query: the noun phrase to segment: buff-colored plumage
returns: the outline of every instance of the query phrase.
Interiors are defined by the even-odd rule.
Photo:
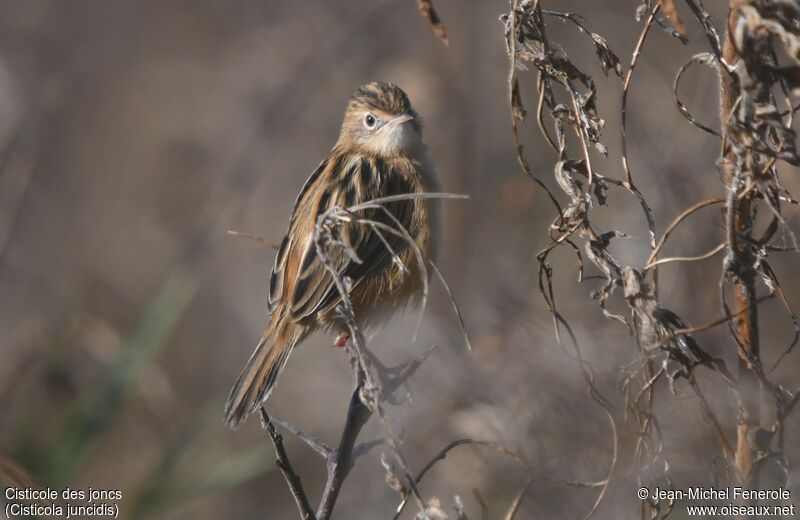
[[[318,216],[333,206],[345,208],[390,195],[438,191],[434,168],[421,137],[421,124],[405,93],[394,84],[374,82],[363,86],[356,91],[348,104],[339,138],[329,155],[310,176],[297,198],[287,233],[277,254],[270,280],[269,297],[270,318],[262,338],[233,388],[226,407],[225,421],[236,428],[268,397],[292,349],[314,331],[321,329],[343,332],[345,328],[335,319],[335,308],[341,299],[332,278],[320,261],[313,240],[314,227]],[[401,238],[383,235],[409,272],[403,272],[380,237],[366,226],[349,222],[340,232],[361,262],[357,262],[341,247],[334,259],[338,271],[352,281],[351,298],[356,318],[363,325],[387,317],[421,293],[420,266],[411,247]],[[438,230],[438,204],[429,198],[391,202],[385,206],[408,232],[427,261],[435,260]],[[396,226],[392,219],[378,210],[362,210],[356,215]]]

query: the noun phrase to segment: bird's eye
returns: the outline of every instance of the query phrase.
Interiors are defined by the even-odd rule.
[[[372,128],[374,127],[376,123],[376,119],[372,114],[368,114],[365,118],[365,124],[368,128]]]

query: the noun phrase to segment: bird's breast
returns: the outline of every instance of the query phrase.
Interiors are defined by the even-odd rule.
[[[396,237],[389,241],[393,252],[391,260],[356,288],[351,296],[358,320],[367,323],[380,322],[398,310],[419,299],[430,273],[429,263],[436,260],[439,246],[440,218],[440,200],[425,198],[412,198],[386,204],[386,208],[396,219],[393,225],[402,224],[405,229],[400,231],[405,237]],[[397,158],[383,161],[385,168],[382,185],[382,196],[413,194],[438,191],[438,185],[432,163],[426,153],[422,159]]]

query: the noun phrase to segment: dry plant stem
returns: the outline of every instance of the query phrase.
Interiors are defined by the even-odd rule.
[[[278,464],[297,503],[301,518],[324,520],[331,517],[343,484],[353,467],[355,459],[372,448],[385,442],[383,438],[358,444],[357,440],[362,429],[373,414],[362,400],[361,395],[366,383],[365,375],[353,346],[347,346],[354,372],[354,389],[348,407],[347,416],[339,444],[336,448],[331,448],[318,439],[307,434],[291,423],[275,418],[270,418],[265,409],[261,408],[262,422],[271,437],[278,456]],[[283,446],[281,437],[275,430],[273,423],[281,425],[326,459],[327,479],[316,516],[308,505],[308,498],[303,490],[300,478],[293,470]],[[412,376],[433,349],[432,348],[403,366],[394,377],[381,377],[388,398]],[[366,350],[368,358],[372,356]]]
[[[270,417],[271,422],[279,425],[287,430],[315,451],[324,457],[327,457],[332,451],[332,449],[322,441],[304,432],[294,425],[288,422],[274,416]]]
[[[501,19],[505,22],[507,48],[510,60],[508,82],[512,132],[517,159],[523,172],[530,177],[544,190],[559,214],[551,227],[551,243],[537,255],[539,287],[553,318],[557,343],[566,351],[561,341],[561,329],[567,332],[576,353],[568,353],[579,365],[587,384],[590,396],[604,411],[609,422],[613,441],[613,450],[608,476],[602,483],[595,502],[586,517],[592,516],[605,495],[616,466],[618,451],[618,438],[616,424],[608,402],[602,397],[595,386],[593,372],[581,355],[580,348],[569,325],[556,308],[549,267],[546,263],[548,253],[564,242],[577,250],[571,238],[577,233],[593,241],[599,240],[584,213],[591,189],[602,190],[599,183],[611,183],[611,179],[601,178],[592,170],[588,148],[588,141],[601,146],[597,139],[602,124],[591,105],[595,87],[590,78],[571,66],[567,57],[561,54],[548,42],[540,0],[522,3],[517,0],[509,0],[510,12]],[[537,108],[537,121],[545,137],[558,154],[563,176],[557,173],[557,182],[572,200],[568,208],[563,209],[553,194],[533,172],[524,157],[518,124],[525,116],[517,74],[518,66],[523,60],[532,63],[538,70],[539,102]],[[576,133],[580,142],[582,159],[577,163],[570,161],[567,153],[564,131],[567,126]],[[568,116],[565,109],[553,102],[551,89],[554,85],[562,88],[569,95],[572,107]],[[622,73],[617,58],[605,46],[598,53],[606,56],[604,71],[614,68],[618,75]],[[545,107],[551,112],[557,139],[553,141],[544,124],[543,115]],[[636,189],[627,184],[622,185],[637,196],[647,215],[653,243],[652,219],[646,204]],[[572,172],[585,176],[589,185],[588,191],[583,192],[571,176]],[[592,90],[589,98],[577,91],[575,84],[579,81]],[[615,282],[609,278],[609,287],[613,287]],[[531,52],[539,58],[530,59]],[[563,171],[574,167],[574,172]]]
[[[475,499],[478,503],[480,507],[481,511],[481,515],[480,520],[488,520],[489,516],[489,510],[487,505],[485,501],[480,493],[477,489],[473,489],[473,495]]]
[[[736,340],[739,346],[739,382],[742,399],[739,405],[735,461],[739,483],[743,485],[757,485],[757,474],[751,471],[757,455],[748,441],[748,436],[760,424],[759,379],[752,366],[750,359],[760,360],[758,325],[758,311],[756,302],[754,261],[750,248],[739,240],[738,236],[751,236],[752,216],[750,200],[746,198],[739,200],[737,196],[737,177],[731,172],[727,178],[728,190],[727,210],[728,260],[738,270],[734,273],[734,312],[739,314],[736,325]],[[720,67],[721,87],[721,119],[723,136],[727,135],[727,128],[735,105],[741,94],[737,79],[726,67]],[[722,57],[726,63],[732,64],[737,61],[737,50],[728,29],[724,38]],[[738,159],[736,149],[727,142],[723,148],[723,158],[735,163]],[[732,27],[739,15],[737,10],[740,0],[731,0],[728,27]]]
[[[704,254],[690,257],[674,257],[664,258],[647,264],[644,269],[646,271],[663,264],[675,262],[692,262],[707,259],[715,255],[727,247],[727,243],[721,243],[711,250]]]
[[[288,485],[297,505],[301,518],[305,520],[316,520],[316,516],[310,504],[307,496],[303,488],[300,476],[294,471],[284,447],[282,437],[276,430],[263,406],[260,410],[262,420],[262,424],[269,434],[274,446],[277,458],[276,464],[281,471]]]
[[[510,43],[510,63],[508,79],[509,93],[509,101],[513,138],[517,160],[524,173],[543,189],[559,214],[560,218],[563,213],[562,209],[558,201],[546,185],[532,171],[524,155],[520,136],[519,123],[524,117],[516,65],[517,41],[515,36],[517,28],[517,18],[515,14],[519,0],[510,0],[511,30],[512,37],[508,39]],[[541,119],[541,112],[544,100],[543,93],[539,101],[539,125],[553,148],[557,151],[557,147],[548,134]],[[542,92],[542,81],[538,89]]]
[[[656,258],[671,234],[678,225],[692,214],[700,209],[704,208],[711,205],[721,204],[725,202],[725,199],[709,199],[696,204],[685,210],[670,224],[652,252],[646,263],[648,265],[654,262]]]
[[[634,183],[631,171],[628,163],[627,142],[627,101],[633,74],[647,36],[655,20],[661,6],[657,4],[650,13],[637,41],[623,84],[621,115],[621,141],[622,163],[625,179],[622,185],[637,197],[645,214],[651,236],[650,241],[651,248],[655,248],[655,223],[650,209],[643,196]],[[654,285],[657,281],[657,271],[654,271]]]
[[[577,67],[563,50],[549,43],[541,13],[573,20],[572,15],[542,10],[543,0],[510,0],[511,11],[502,17],[511,64],[508,80],[513,135],[517,158],[523,171],[539,183],[524,159],[518,125],[525,117],[517,71],[536,69],[539,98],[535,117],[544,137],[560,156],[555,166],[555,181],[570,201],[563,212],[554,200],[559,213],[549,228],[550,244],[537,255],[539,290],[553,319],[557,344],[580,365],[593,399],[608,413],[615,439],[612,467],[597,500],[602,499],[608,482],[615,473],[617,438],[613,416],[594,386],[591,368],[584,361],[570,325],[557,308],[553,285],[553,267],[546,262],[551,251],[568,244],[578,255],[579,279],[583,276],[583,261],[576,241],[585,240],[586,257],[600,272],[605,285],[593,294],[605,316],[625,323],[635,334],[641,359],[636,369],[624,371],[625,419],[635,423],[637,461],[643,466],[669,471],[657,419],[653,412],[654,388],[658,381],[686,378],[724,454],[725,462],[738,486],[757,486],[757,473],[769,462],[789,473],[783,449],[783,425],[787,413],[795,408],[798,397],[767,379],[760,357],[757,304],[778,295],[796,328],[788,353],[800,337],[800,319],[790,308],[767,257],[781,245],[771,243],[780,230],[791,239],[793,251],[799,244],[781,211],[781,203],[797,204],[779,180],[777,161],[800,165],[792,122],[797,81],[793,75],[800,66],[800,33],[795,22],[800,12],[795,2],[773,3],[750,0],[731,0],[727,34],[722,39],[701,0],[684,0],[702,28],[712,52],[697,54],[679,71],[673,90],[679,109],[692,125],[722,137],[722,154],[718,166],[725,176],[726,197],[702,201],[680,213],[656,244],[652,214],[634,182],[627,150],[627,99],[646,36],[654,23],[663,25],[656,16],[660,9],[671,20],[673,37],[686,35],[674,0],[646,1],[649,16],[639,35],[624,82],[622,97],[622,181],[615,180],[593,171],[588,151],[590,143],[603,152],[608,151],[598,139],[604,124],[596,110],[596,86],[592,78]],[[691,327],[658,300],[658,264],[704,260],[725,250],[721,284],[723,317],[712,323]],[[612,239],[626,236],[615,229],[604,232],[589,220],[595,207],[605,205],[608,185],[622,186],[638,198],[649,224],[651,253],[643,268],[621,264],[608,249]],[[723,203],[726,210],[725,241],[702,256],[658,259],[668,239],[679,224],[701,209]],[[680,76],[694,63],[712,66],[720,75],[721,128],[719,133],[699,123],[677,96]],[[728,434],[702,393],[694,372],[702,365],[724,379],[739,409],[737,439]],[[727,323],[737,346],[740,380],[733,376],[722,360],[705,352],[691,334],[705,331]],[[608,312],[606,300],[621,286],[630,313],[629,318]],[[642,517],[665,518],[675,505],[670,501],[648,501]],[[593,34],[606,74],[611,66],[621,75],[618,58],[603,45],[604,39]],[[773,218],[757,237],[753,228],[757,205],[765,205]],[[569,147],[564,133],[574,130],[580,142],[580,152]],[[757,439],[758,427],[776,434],[777,441]],[[770,294],[759,298],[756,293],[756,282],[762,279]],[[550,113],[556,138],[547,131],[544,115]],[[558,103],[555,89],[564,90],[571,100]],[[786,112],[777,107],[780,92],[786,100]],[[566,331],[574,352],[561,342]],[[733,306],[724,292],[733,286]],[[766,417],[774,403],[777,419]],[[784,45],[783,53],[775,47],[776,42]]]
[[[353,466],[353,452],[359,433],[372,414],[361,399],[360,394],[365,382],[364,372],[356,367],[355,386],[348,409],[346,421],[338,447],[327,455],[326,461],[328,476],[318,511],[318,520],[326,520],[330,518],[345,479]]]
[[[529,479],[528,481],[518,494],[514,501],[507,512],[504,516],[504,520],[513,520],[517,513],[524,497],[527,492],[531,486],[533,481]]]

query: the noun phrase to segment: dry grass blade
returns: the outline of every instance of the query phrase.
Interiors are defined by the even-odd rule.
[[[472,492],[476,502],[478,502],[481,512],[480,520],[488,520],[489,516],[489,509],[483,497],[478,489],[473,489]]]
[[[438,267],[435,263],[431,262],[431,266],[434,273],[443,285],[448,295],[454,311],[458,320],[461,332],[462,332],[465,343],[469,351],[473,350],[469,334],[464,321],[457,302],[449,285]]]
[[[518,511],[524,497],[527,492],[531,486],[533,481],[529,479],[520,491],[506,513],[503,517],[503,520],[514,520],[515,516]]]
[[[694,56],[681,67],[675,77],[673,88],[673,97],[678,107],[680,113],[693,125],[715,136],[720,136],[719,132],[703,124],[696,119],[681,100],[678,94],[679,85],[682,77],[691,65],[696,64],[704,64],[718,71],[718,63],[715,56],[710,53],[699,53]]]
[[[433,5],[432,0],[417,0],[417,5],[420,13],[431,25],[435,34],[446,46],[450,44],[444,24],[438,14]]]
[[[233,236],[247,238],[255,241],[260,243],[265,246],[277,251],[279,249],[279,245],[273,243],[268,241],[262,237],[258,235],[250,233],[245,232],[241,232],[233,230],[227,230],[226,234]]]
[[[470,195],[448,193],[444,192],[426,192],[422,193],[412,193],[388,196],[372,199],[363,203],[346,208],[350,211],[357,211],[371,207],[375,205],[407,200],[422,199],[452,199],[465,200],[470,199]]]
[[[332,450],[329,446],[319,439],[306,433],[293,424],[274,416],[269,416],[270,423],[276,423],[290,432],[318,453],[324,457],[327,457],[331,454]]]
[[[653,262],[675,228],[688,217],[698,210],[712,205],[723,204],[726,199],[707,199],[692,206],[683,211],[667,228],[664,234],[652,252],[646,263],[648,265]]]
[[[727,246],[727,244],[723,242],[711,250],[701,255],[689,257],[671,257],[657,260],[647,264],[644,269],[646,271],[651,269],[656,266],[674,262],[690,262],[703,260],[711,257],[724,250]]]
[[[633,52],[629,66],[623,82],[621,117],[621,149],[622,163],[625,179],[623,186],[636,196],[644,212],[650,233],[651,248],[655,246],[655,223],[652,215],[652,211],[634,183],[629,163],[627,145],[627,102],[633,75],[646,39],[660,9],[660,5],[656,5],[649,15],[642,29]]]

